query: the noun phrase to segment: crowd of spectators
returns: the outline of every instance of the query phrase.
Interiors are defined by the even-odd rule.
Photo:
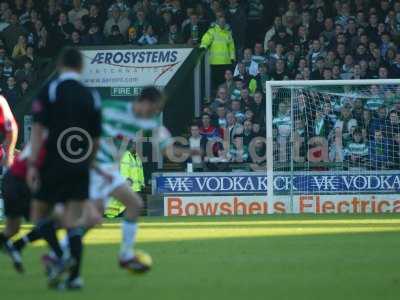
[[[246,43],[234,29],[226,12],[235,1],[228,1],[226,11],[218,14],[215,26],[230,27],[235,48],[235,57],[220,63],[216,62],[212,67],[215,98],[204,105],[203,112],[210,116],[221,137],[228,128],[230,141],[224,149],[226,153],[237,153],[236,137],[242,137],[242,154],[239,160],[253,162],[246,149],[249,145],[243,134],[247,122],[261,128],[261,137],[265,131],[265,81],[270,80],[323,80],[400,78],[400,1],[379,0],[375,1],[356,0],[352,1],[332,1],[314,0],[310,1],[282,1],[271,27],[264,29],[264,39],[255,38],[251,44]],[[298,138],[293,145],[298,153],[293,159],[304,167],[304,162],[330,162],[332,167],[351,169],[399,168],[399,94],[396,87],[373,85],[358,98],[330,93],[301,93],[296,95],[294,105],[285,97],[274,97],[274,158],[275,162],[288,163],[291,159],[290,137],[292,129]],[[208,127],[204,125],[204,117],[199,131],[210,140]],[[303,98],[303,111],[294,111]],[[237,155],[228,156],[229,161],[236,161]],[[204,46],[212,50],[209,41]],[[227,38],[227,52],[231,49]],[[243,18],[241,24],[248,25]],[[258,136],[253,130],[252,135]],[[246,11],[243,4],[244,16]]]
[[[204,100],[202,118],[190,128],[193,134],[198,126],[199,137],[208,141],[228,136],[229,140],[225,146],[215,146],[213,150],[221,160],[254,162],[246,149],[254,137],[265,136],[265,81],[270,80],[326,80],[333,79],[398,78],[400,74],[400,54],[399,50],[400,26],[400,0],[338,0],[334,1],[318,0],[277,1],[247,0],[10,0],[0,2],[0,88],[13,108],[32,87],[38,84],[37,72],[41,59],[54,57],[59,49],[67,45],[87,46],[122,45],[186,44],[194,47],[209,48],[211,57],[213,98]],[[398,111],[392,108],[385,97],[386,93],[382,93],[378,100],[370,101],[364,98],[348,102],[339,109],[333,107],[331,112],[324,108],[332,100],[320,101],[320,107],[313,106],[313,114],[294,122],[297,129],[309,131],[318,123],[318,130],[326,131],[318,120],[338,119],[347,114],[352,117],[352,129],[341,136],[344,140],[341,161],[351,159],[348,141],[361,141],[369,145],[379,139],[379,126],[371,127],[366,135],[361,115],[371,119],[384,118],[386,126],[396,119]],[[291,108],[285,100],[275,105],[274,115],[281,114],[274,121],[276,142],[284,141],[286,132],[292,125],[289,117]],[[335,135],[336,129],[349,127],[347,120],[342,126],[337,120],[326,124],[329,137]],[[381,130],[382,139],[388,144],[396,139],[385,130]],[[264,153],[266,148],[256,141],[256,153]],[[332,147],[328,147],[328,158],[332,162]],[[278,151],[277,160],[285,156]],[[375,155],[369,149],[368,156]],[[197,159],[209,159],[200,155]]]
[[[290,111],[290,95],[287,90],[277,89],[274,95],[280,99],[275,110],[273,122],[274,132],[274,160],[279,163],[289,162],[293,155],[293,161],[303,167],[305,162],[313,163],[311,169],[338,169],[357,170],[398,169],[400,165],[400,122],[399,118],[400,108],[400,90],[398,86],[392,85],[355,86],[346,87],[336,87],[335,91],[330,88],[322,89],[318,87],[294,90],[295,97],[298,101],[293,105],[293,111]],[[291,134],[293,134],[293,145],[289,143]]]
[[[256,11],[264,7],[257,1],[249,1],[250,15],[244,14],[244,11],[237,1],[233,1],[227,6],[221,1],[194,0],[190,1],[176,0],[6,0],[0,2],[0,89],[14,108],[32,87],[37,85],[38,78],[37,74],[43,60],[54,58],[63,46],[142,45],[167,44],[171,45],[180,44],[186,44],[195,47],[199,44],[202,37],[219,13],[223,11],[231,15],[232,30],[241,33],[239,40],[245,39],[245,33],[241,27],[240,22],[242,17],[246,18],[246,22],[257,24],[257,20],[261,20],[262,15]]]

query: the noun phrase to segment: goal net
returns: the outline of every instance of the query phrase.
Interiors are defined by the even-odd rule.
[[[296,213],[309,212],[313,213],[394,212],[400,211],[400,199],[397,195],[400,189],[399,177],[400,171],[400,126],[399,122],[400,104],[400,80],[347,80],[345,81],[297,81],[267,82],[266,110],[268,198],[285,202],[287,211]]]

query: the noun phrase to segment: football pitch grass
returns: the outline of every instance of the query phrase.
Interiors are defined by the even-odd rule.
[[[86,246],[83,272],[86,285],[82,292],[62,292],[48,291],[45,286],[45,279],[38,259],[45,249],[41,243],[26,249],[24,259],[27,272],[22,276],[15,273],[6,256],[0,255],[0,299],[13,300],[82,299],[86,300],[153,299],[165,300],[170,299],[196,300],[221,299],[294,299],[317,300],[336,299],[357,299],[361,300],[378,299],[400,299],[400,215],[365,215],[359,216],[347,215],[303,216],[276,215],[272,216],[193,218],[144,218],[140,228],[137,247],[150,253],[154,261],[153,271],[145,275],[135,277],[117,268],[116,255],[119,248],[120,232],[118,222],[108,222],[88,234],[85,240]]]

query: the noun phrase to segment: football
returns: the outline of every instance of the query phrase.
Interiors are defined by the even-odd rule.
[[[153,262],[151,255],[150,255],[144,251],[140,250],[135,250],[135,257],[139,263],[143,265],[144,266],[146,270],[145,272],[150,270],[152,266]],[[136,273],[143,273],[141,272],[133,272]]]

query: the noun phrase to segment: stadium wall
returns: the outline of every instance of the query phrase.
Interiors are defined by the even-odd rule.
[[[267,188],[267,177],[265,173],[244,173],[228,175],[224,173],[153,173],[153,196],[148,207],[153,208],[149,210],[150,215],[179,216],[197,216],[242,215],[289,213],[295,214],[308,213],[316,214],[337,213],[396,213],[400,211],[400,173],[391,171],[373,172],[363,171],[365,172],[337,172],[333,174],[328,172],[308,173],[296,172],[292,175],[288,173],[278,172],[274,175],[274,197],[268,197]]]

